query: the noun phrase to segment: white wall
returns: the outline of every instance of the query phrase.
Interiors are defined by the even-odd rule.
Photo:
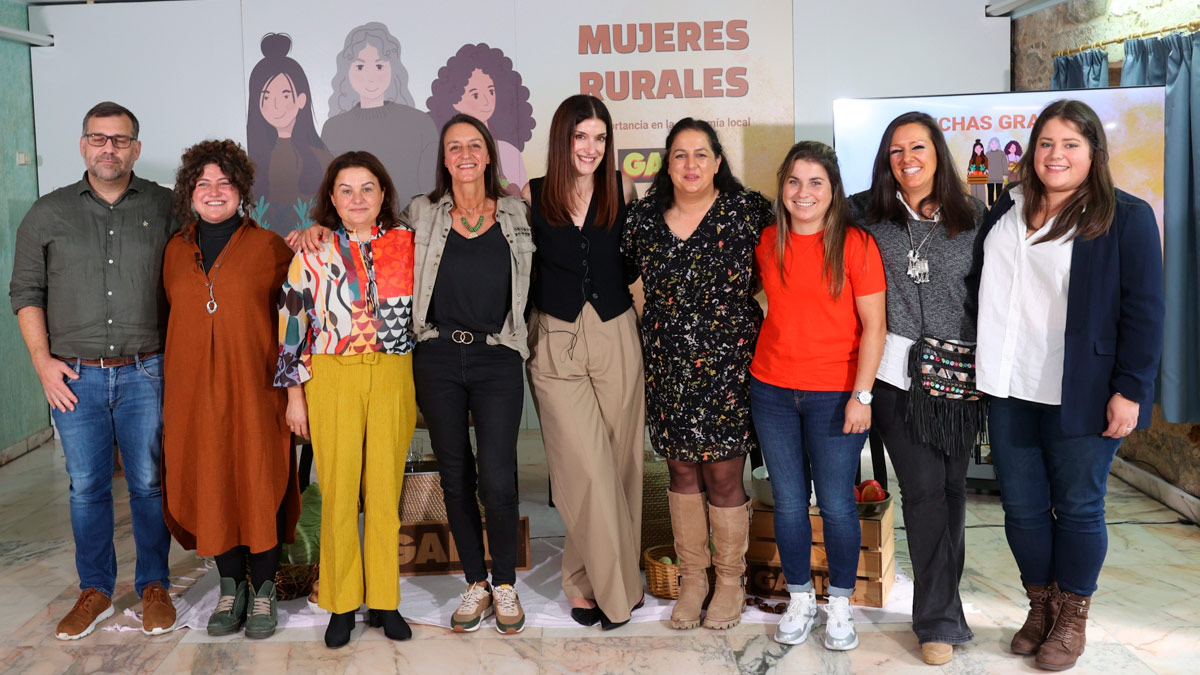
[[[244,88],[246,67],[258,61],[257,37],[243,39],[243,16],[258,16],[263,3],[240,0],[194,0],[186,2],[149,2],[84,5],[34,6],[30,8],[31,30],[55,35],[55,47],[32,49],[36,129],[39,155],[39,189],[43,193],[78,180],[83,168],[78,153],[79,126],[83,113],[98,100],[113,99],[132,109],[142,122],[143,155],[137,166],[138,174],[169,185],[182,149],[205,137],[230,137],[244,142],[246,94]],[[919,5],[882,0],[856,0],[839,4],[820,0],[792,0],[796,137],[832,142],[832,100],[841,97],[869,97],[1007,91],[1009,82],[1009,20],[984,17],[985,0],[927,0]],[[423,34],[413,27],[407,29],[406,48],[415,53],[431,43],[461,44],[468,38],[457,34]],[[489,24],[489,41],[507,48],[520,17],[503,12]],[[488,16],[497,4],[480,0],[454,0],[451,12],[458,16]],[[429,4],[379,2],[379,15],[422,14]],[[306,64],[314,90],[326,90],[330,73],[321,71],[330,56]],[[535,37],[534,44],[515,44],[514,61],[546,58]],[[538,108],[539,124],[534,137],[543,136],[550,123]],[[431,80],[433,73],[411,72],[415,79]],[[786,22],[787,3],[783,0],[780,20]],[[315,110],[323,111],[325,102],[314,100]],[[554,94],[555,101],[569,92]]]
[[[29,9],[30,31],[55,35],[55,46],[31,49],[40,194],[79,180],[84,168],[78,150],[83,115],[94,103],[111,99],[129,108],[140,120],[143,151],[134,171],[139,175],[170,186],[183,149],[205,138],[230,137],[245,142],[245,99],[242,85],[241,0],[199,0],[191,2],[161,2],[34,6]]]
[[[856,98],[1002,92],[1010,90],[1010,21],[1006,18],[988,18],[983,11],[989,0],[924,0],[918,3],[889,0],[856,0],[838,3],[793,0],[796,140],[817,140],[832,144],[832,101],[838,98]]]

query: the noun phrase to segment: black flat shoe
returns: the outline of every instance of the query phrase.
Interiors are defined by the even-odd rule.
[[[603,614],[597,606],[590,608],[572,608],[571,613],[572,619],[582,626],[592,626],[601,620]]]
[[[606,631],[615,629],[625,625],[629,622],[630,619],[620,622],[612,622],[600,611],[600,622],[602,630]],[[645,601],[644,594],[636,605],[631,609],[631,613],[643,607]]]
[[[412,636],[412,630],[398,610],[383,610],[369,609],[368,616],[369,625],[376,628],[383,627],[386,636],[390,639],[397,641],[409,640]]]
[[[324,638],[327,647],[333,649],[340,648],[348,644],[355,622],[355,611],[341,613],[335,613],[331,614],[329,622]]]

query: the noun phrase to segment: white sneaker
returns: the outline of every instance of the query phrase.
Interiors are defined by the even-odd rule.
[[[837,597],[831,596],[825,608],[826,622],[824,645],[827,649],[840,651],[853,649],[858,646],[858,640],[852,616],[848,597]]]
[[[817,612],[817,608],[814,591],[810,589],[805,592],[791,593],[788,607],[777,626],[774,639],[777,643],[795,645],[803,643],[807,638],[813,626]]]

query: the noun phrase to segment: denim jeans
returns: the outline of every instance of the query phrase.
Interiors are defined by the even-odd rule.
[[[950,454],[917,440],[905,420],[909,393],[878,379],[873,389],[872,424],[882,437],[898,478],[914,583],[912,610],[912,628],[921,643],[963,644],[974,638],[965,616],[959,589],[965,560],[966,475],[971,459],[970,453]]]
[[[845,408],[851,392],[791,390],[765,383],[751,376],[750,389],[753,420],[770,478],[774,502],[774,531],[789,592],[803,592],[811,588],[811,556],[812,534],[808,511],[811,479],[823,523],[824,541],[829,567],[829,595],[849,597],[854,591],[860,554],[861,531],[854,495],[854,480],[867,433],[842,434]]]
[[[114,439],[119,447],[128,490],[136,555],[135,588],[138,594],[153,581],[169,589],[168,555],[171,538],[163,516],[161,488],[162,384],[162,355],[155,355],[126,366],[103,368],[68,362],[81,377],[66,382],[78,399],[73,411],[51,413],[61,440],[70,482],[70,515],[76,550],[76,565],[81,589],[94,588],[112,597],[117,570],[114,542],[114,512],[112,490]]]
[[[492,585],[515,584],[519,520],[516,447],[523,405],[523,361],[519,353],[505,346],[480,344],[462,345],[440,338],[419,342],[415,351],[413,371],[418,405],[424,415],[437,461],[450,528],[468,584],[488,580],[484,556],[483,528],[475,495],[483,505],[486,519],[488,550],[492,559]],[[468,412],[474,426],[478,453],[473,455],[469,434]]]
[[[1005,532],[1025,585],[1045,585],[1056,581],[1062,590],[1085,596],[1092,596],[1108,548],[1104,505],[1107,478],[1120,441],[1096,434],[1068,437],[1061,432],[1060,407],[1007,398],[993,398],[989,414],[989,435],[1005,516]]]

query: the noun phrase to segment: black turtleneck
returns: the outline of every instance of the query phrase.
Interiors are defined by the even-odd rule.
[[[203,220],[199,221],[197,229],[197,243],[201,254],[203,271],[207,274],[233,235],[242,223],[242,216],[236,213],[232,217],[220,223],[209,223]]]

